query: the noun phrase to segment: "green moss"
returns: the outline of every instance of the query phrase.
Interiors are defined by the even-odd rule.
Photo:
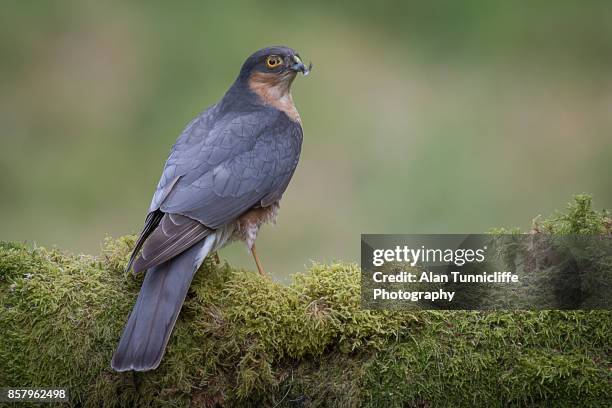
[[[557,213],[548,219],[542,221],[542,231],[557,234],[599,234],[610,233],[612,225],[609,212],[606,210],[597,211],[592,208],[592,197],[585,194],[574,196],[574,201],[568,204],[567,209],[565,213]]]
[[[606,367],[609,356],[610,316],[608,312],[502,312],[488,313],[466,312],[447,312],[442,314],[438,323],[429,325],[416,335],[413,343],[399,343],[379,356],[368,369],[364,389],[375,406],[404,406],[405,402],[426,401],[434,406],[467,406],[472,400],[475,406],[540,405],[551,406],[555,400],[562,406],[598,406],[608,398],[610,377]]]
[[[162,364],[157,371],[136,374],[116,373],[109,368],[110,359],[142,280],[122,271],[135,238],[131,236],[115,240],[107,239],[102,257],[79,256],[12,243],[0,243],[0,385],[27,386],[64,386],[70,389],[72,406],[214,406],[324,406],[345,407],[368,406],[503,406],[512,405],[603,406],[611,393],[610,354],[612,333],[609,311],[481,312],[375,312],[360,309],[360,269],[353,264],[312,265],[307,273],[298,275],[289,287],[262,279],[253,272],[238,270],[206,260],[194,280]],[[601,233],[609,230],[608,213],[593,211],[588,196],[578,196],[567,212],[537,223],[537,227],[555,233]]]

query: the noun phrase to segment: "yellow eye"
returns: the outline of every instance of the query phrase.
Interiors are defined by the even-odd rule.
[[[272,55],[271,55],[266,58],[266,64],[267,68],[272,69],[276,68],[283,64],[283,60],[280,56]]]

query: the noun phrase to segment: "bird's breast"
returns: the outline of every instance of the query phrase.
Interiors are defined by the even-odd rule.
[[[236,220],[234,233],[234,237],[245,242],[250,249],[255,241],[260,226],[265,223],[276,223],[276,220],[279,208],[279,203],[278,202],[266,207],[253,208],[242,215]]]

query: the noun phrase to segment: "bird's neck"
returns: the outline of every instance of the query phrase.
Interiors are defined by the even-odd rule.
[[[291,85],[295,75],[283,78],[273,74],[261,73],[254,73],[248,79],[247,84],[249,91],[256,96],[258,101],[264,105],[273,107],[286,114],[292,121],[300,122],[300,117],[292,98],[291,91]]]
[[[285,113],[291,120],[301,123],[299,114],[294,104],[291,92],[291,81],[282,82],[278,81],[272,81],[268,78],[258,76],[252,77],[245,79],[239,78],[229,89],[220,102],[219,107],[223,110],[229,109],[233,111],[240,110],[249,111],[260,108],[273,108]]]

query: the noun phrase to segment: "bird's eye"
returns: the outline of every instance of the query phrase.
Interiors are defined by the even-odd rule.
[[[283,61],[281,57],[275,55],[271,55],[266,58],[266,67],[270,69],[273,69],[278,67],[282,65]]]

